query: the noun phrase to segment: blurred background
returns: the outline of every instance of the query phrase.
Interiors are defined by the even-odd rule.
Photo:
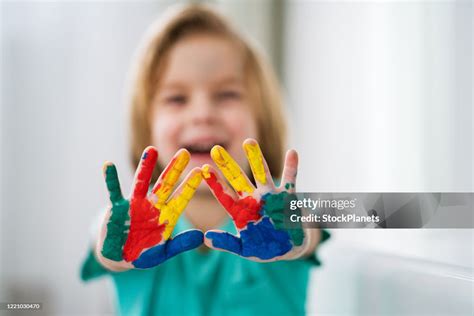
[[[473,192],[472,61],[473,23],[472,2],[467,0],[423,1],[248,1],[208,1],[217,5],[266,52],[281,79],[291,119],[291,145],[300,152],[301,162],[298,186],[299,191],[325,192]],[[97,315],[114,313],[110,285],[106,279],[83,285],[79,278],[79,268],[90,242],[90,225],[107,200],[101,172],[102,161],[111,160],[117,163],[124,188],[130,187],[132,173],[127,153],[128,112],[126,99],[131,61],[144,30],[173,1],[51,1],[1,1],[1,75],[0,148],[1,152],[0,273],[0,302],[43,302],[43,315]],[[312,273],[307,310],[310,315],[473,315],[473,230],[421,230],[333,230],[331,240],[319,250],[324,265]]]

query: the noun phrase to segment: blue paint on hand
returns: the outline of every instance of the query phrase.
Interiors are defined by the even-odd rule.
[[[172,239],[167,240],[165,243],[151,248],[142,253],[139,258],[133,261],[132,264],[137,268],[144,269],[153,267],[158,265],[178,254],[199,247],[203,242],[203,233],[198,230],[189,230],[177,235]]]
[[[206,233],[206,238],[211,239],[214,247],[222,249],[242,256],[242,240],[239,238],[229,233],[225,232],[213,232],[211,231]]]
[[[263,217],[261,221],[257,223],[251,222],[248,224],[247,228],[240,231],[240,238],[237,237],[225,232],[210,232],[206,233],[206,238],[211,239],[214,247],[229,251],[244,257],[256,257],[263,260],[271,259],[275,257],[284,255],[292,249],[291,239],[289,235],[286,231],[275,229],[275,228],[268,217]]]

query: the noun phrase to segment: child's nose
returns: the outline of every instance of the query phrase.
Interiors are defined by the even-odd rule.
[[[190,108],[191,110],[191,116],[194,123],[210,123],[214,121],[216,113],[213,102],[211,98],[205,95],[199,95],[194,99]]]

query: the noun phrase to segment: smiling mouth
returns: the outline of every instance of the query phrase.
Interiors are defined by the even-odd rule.
[[[212,144],[189,144],[182,147],[186,149],[190,152],[191,155],[210,155],[211,150],[215,145],[219,145],[225,148],[226,147],[226,143],[216,143]]]

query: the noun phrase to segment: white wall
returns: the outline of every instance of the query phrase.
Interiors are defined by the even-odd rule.
[[[289,104],[293,107],[298,128],[294,130],[295,142],[302,154],[302,167],[312,171],[300,175],[299,184],[302,189],[320,191],[473,191],[472,143],[472,7],[469,1],[368,2],[290,1],[286,13],[285,78]],[[311,144],[306,136],[311,133]]]
[[[289,1],[286,6],[284,70],[288,102],[294,114],[293,140],[302,157],[298,183],[299,190],[313,192],[428,192],[473,192],[472,119],[472,4],[467,1],[354,2],[350,1]],[[333,230],[332,242],[320,250],[325,266],[314,272],[308,310],[315,314],[364,315],[373,303],[372,313],[385,315],[446,313],[467,315],[472,313],[473,281],[473,230]],[[453,270],[463,278],[453,277]],[[413,264],[422,268],[412,271]],[[412,304],[413,299],[419,299],[419,304]]]

